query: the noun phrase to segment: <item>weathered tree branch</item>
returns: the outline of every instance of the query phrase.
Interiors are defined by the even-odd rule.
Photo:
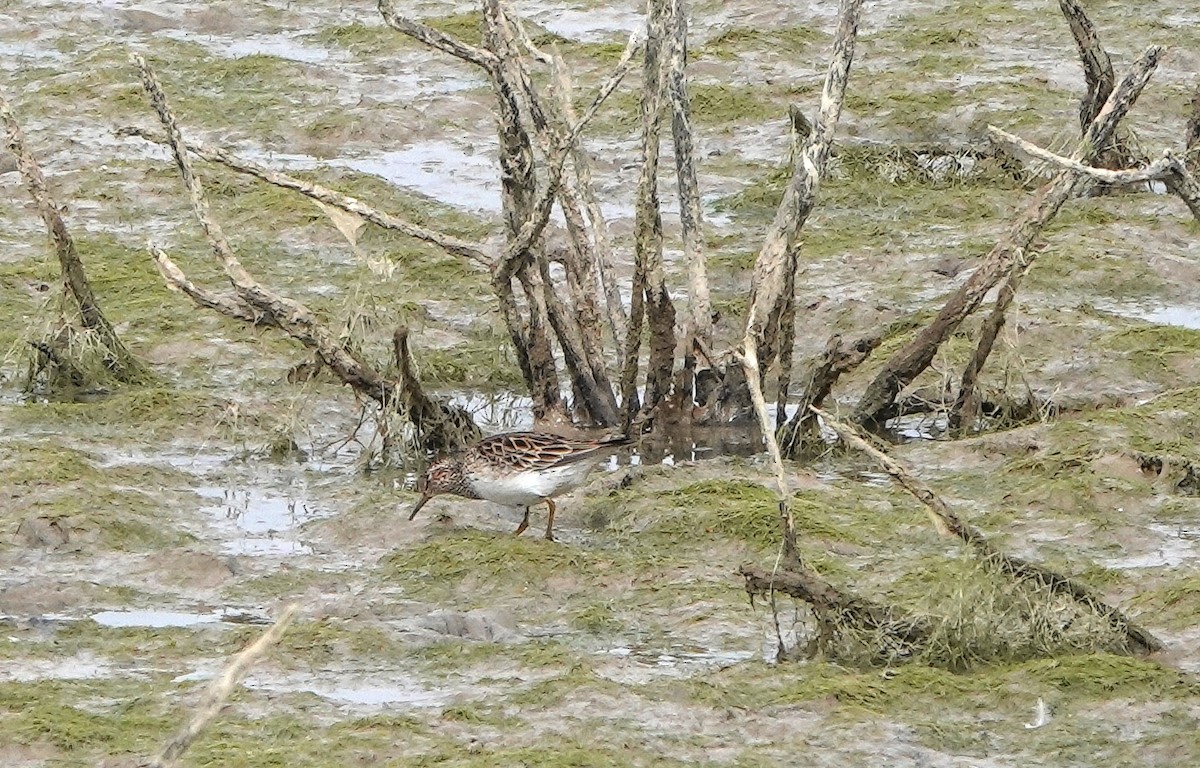
[[[1094,596],[1086,587],[1042,566],[1005,554],[992,545],[981,531],[966,523],[925,483],[911,475],[903,466],[871,444],[850,425],[837,420],[831,415],[814,407],[813,411],[848,444],[872,457],[890,475],[922,504],[939,534],[958,539],[968,546],[984,562],[994,566],[1014,579],[1030,581],[1048,589],[1051,593],[1068,597],[1106,619],[1112,628],[1125,636],[1130,647],[1142,653],[1151,653],[1163,649],[1161,641],[1127,617],[1124,613]]]
[[[428,46],[470,63],[474,64],[490,72],[499,64],[499,60],[491,51],[466,44],[432,27],[400,15],[396,11],[392,0],[379,0],[378,9],[384,21],[394,29]]]
[[[784,293],[789,281],[787,274],[795,271],[796,241],[800,231],[814,207],[831,152],[837,123],[839,119],[854,52],[863,0],[842,0],[839,11],[839,22],[834,42],[834,51],[823,86],[820,111],[816,125],[795,159],[792,175],[755,262],[746,332],[746,342],[755,344],[759,364],[767,368],[775,361],[780,345],[793,343],[793,339],[781,339],[779,333],[781,319],[788,301]]]
[[[574,179],[570,174],[560,173],[554,191],[565,219],[572,246],[554,249],[548,242],[538,253],[538,267],[545,285],[552,285],[547,257],[552,256],[563,264],[571,304],[569,308],[553,291],[545,296],[549,319],[554,330],[575,390],[578,394],[577,403],[585,406],[593,422],[604,425],[615,425],[618,420],[617,400],[609,379],[602,349],[600,314],[591,239]],[[534,128],[534,134],[545,157],[555,157],[559,145],[568,151],[563,160],[578,153],[578,134],[570,118],[571,85],[565,64],[555,51],[553,57],[539,50],[527,36],[518,17],[498,27],[504,38],[506,56],[517,49],[516,35],[523,48],[551,66],[554,74],[551,90],[558,97],[545,104],[533,85],[523,57],[514,56],[514,68]],[[634,43],[631,39],[626,64],[631,61]],[[619,65],[614,80],[624,75],[624,67]]]
[[[933,629],[927,620],[906,615],[891,608],[851,594],[845,594],[811,570],[798,571],[778,570],[768,571],[758,566],[746,564],[738,570],[745,582],[745,590],[751,597],[760,596],[769,598],[777,591],[809,603],[819,626],[819,641],[811,646],[814,650],[820,646],[820,640],[831,641],[837,633],[851,627],[860,631],[880,631],[893,640],[904,644],[904,650],[913,651],[926,645]],[[778,660],[783,661],[787,655],[782,647],[777,655]]]
[[[394,385],[351,352],[301,303],[268,291],[249,275],[238,260],[218,223],[211,216],[201,183],[193,170],[183,138],[156,75],[140,55],[132,53],[131,60],[140,70],[144,87],[164,128],[177,165],[189,194],[194,212],[215,254],[220,261],[240,300],[249,307],[267,317],[282,330],[319,354],[324,362],[357,391],[386,406]]]
[[[829,339],[821,356],[811,364],[798,409],[779,434],[782,454],[792,458],[820,442],[820,438],[816,416],[811,406],[821,407],[840,377],[858,368],[882,342],[883,334],[877,331],[857,338],[847,339],[836,333]]]
[[[972,313],[996,284],[1011,273],[1026,270],[1032,263],[1035,255],[1030,248],[1032,242],[1072,194],[1078,175],[1073,171],[1064,171],[1038,191],[1024,213],[1013,223],[1008,234],[996,244],[977,269],[951,297],[933,321],[887,361],[867,388],[854,411],[854,422],[876,427],[899,392],[927,368],[940,346],[968,315]],[[1154,46],[1147,49],[1134,64],[1131,72],[1122,79],[1088,129],[1073,157],[1078,160],[1091,160],[1106,143],[1145,86],[1157,64],[1162,51],[1161,47]]]
[[[1115,76],[1110,57],[1101,45],[1094,25],[1076,0],[1059,0],[1060,9],[1069,25],[1078,50],[1084,71],[1087,93],[1081,103],[1079,113],[1081,130],[1086,131],[1110,95],[1115,83]]]
[[[691,107],[686,78],[687,52],[687,10],[684,0],[671,0],[671,25],[667,50],[668,94],[672,112],[672,132],[680,206],[683,254],[688,274],[689,327],[685,336],[698,338],[705,346],[712,346],[711,306],[704,249],[703,221],[691,125]],[[689,354],[693,344],[685,340]],[[690,386],[685,399],[691,400]]]
[[[1196,220],[1200,222],[1200,184],[1184,160],[1167,151],[1164,156],[1172,162],[1174,174],[1163,178],[1168,190],[1180,197],[1185,203]]]
[[[606,221],[596,196],[591,174],[591,161],[577,137],[571,144],[571,160],[574,172],[576,193],[584,205],[591,228],[592,242],[585,248],[581,247],[581,253],[590,253],[604,294],[609,330],[613,341],[615,359],[622,359],[622,345],[626,335],[628,321],[615,275],[612,248]],[[599,90],[588,111],[592,114],[611,93],[632,67],[634,56],[644,45],[647,35],[644,27],[637,29],[632,33],[622,54],[612,73]],[[580,126],[587,122],[576,117],[572,100],[569,74],[561,57],[556,52],[550,58],[559,87],[557,92],[563,117],[569,125]],[[571,132],[578,137],[579,131],[577,127]]]
[[[73,239],[48,188],[46,180],[35,158],[26,145],[24,134],[7,100],[0,94],[0,120],[4,125],[6,133],[6,145],[15,157],[18,169],[53,242],[64,285],[79,311],[80,322],[84,328],[95,333],[106,351],[105,362],[109,372],[117,381],[129,383],[144,378],[148,370],[125,346],[103,313],[94,293]]]
[[[642,137],[639,179],[635,198],[635,283],[641,283],[644,296],[643,310],[649,333],[649,351],[641,411],[647,415],[660,404],[670,390],[675,357],[675,309],[666,286],[663,262],[663,237],[661,209],[657,186],[661,147],[661,129],[669,72],[664,60],[670,28],[673,22],[671,0],[649,0],[649,29],[643,68],[643,92],[641,106]],[[636,355],[641,346],[628,339],[626,345],[626,369],[632,364],[636,367]],[[634,335],[635,326],[631,324],[629,334]],[[635,358],[631,361],[629,355],[632,349]],[[640,336],[640,321],[636,329]]]
[[[831,149],[834,130],[839,117],[854,51],[862,0],[843,0],[840,7],[839,24],[834,44],[834,51],[823,89],[820,117],[814,133],[796,158],[793,175],[756,262],[751,289],[751,300],[741,352],[741,359],[759,425],[765,439],[776,474],[780,507],[785,568],[799,563],[790,497],[774,426],[769,418],[762,389],[764,374],[759,356],[769,348],[770,327],[779,328],[781,309],[788,303],[783,299],[784,287],[790,283],[786,275],[796,267],[787,257],[794,252],[793,241],[813,207]],[[790,345],[794,341],[789,338],[782,342]]]
[[[169,286],[184,293],[199,305],[216,311],[227,316],[257,325],[267,325],[279,327],[274,318],[257,311],[236,296],[223,295],[202,287],[195,285],[161,248],[151,242],[148,247],[160,272]]]
[[[1117,170],[1094,167],[1074,159],[1060,156],[990,124],[987,128],[990,137],[1038,159],[1056,166],[1062,170],[1067,170],[1111,184],[1125,184],[1142,183],[1154,180],[1162,180],[1173,172],[1173,167],[1168,156],[1146,167],[1122,170]]]
[[[272,169],[252,161],[240,158],[225,148],[214,146],[198,140],[188,140],[185,145],[188,151],[205,160],[222,164],[238,172],[253,176],[273,185],[292,190],[320,202],[360,216],[377,225],[435,245],[452,255],[460,257],[485,268],[490,268],[492,261],[484,246],[419,226],[370,206],[353,197]],[[134,136],[159,144],[167,144],[165,140],[139,127],[124,127],[117,131],[117,136]]]
[[[762,389],[755,345],[747,338],[741,360],[758,423],[766,443],[775,477],[783,544],[782,549],[781,566],[786,569],[799,571],[805,568],[799,556],[794,516],[791,506],[791,494],[780,450],[767,409]]]
[[[1184,141],[1185,145],[1185,166],[1193,173],[1200,172],[1200,82],[1198,82],[1190,103],[1189,117],[1186,125]]]
[[[393,344],[399,375],[398,402],[415,430],[415,441],[427,454],[436,455],[459,449],[480,439],[483,435],[468,412],[457,406],[449,406],[428,396],[416,375],[408,345],[408,328],[400,326],[393,334]]]
[[[1156,180],[1164,182],[1170,191],[1182,199],[1196,219],[1200,222],[1200,187],[1182,159],[1168,150],[1163,152],[1163,157],[1142,168],[1123,170],[1115,170],[1093,167],[1069,158],[1064,158],[994,126],[988,126],[989,135],[1000,141],[1041,160],[1112,185],[1143,183]]]

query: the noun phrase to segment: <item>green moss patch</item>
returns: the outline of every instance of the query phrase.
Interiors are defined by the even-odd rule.
[[[614,570],[629,568],[629,560],[618,553],[605,553],[581,550],[531,536],[518,537],[509,535],[471,531],[455,531],[435,538],[413,549],[385,556],[381,564],[384,577],[403,586],[415,596],[450,592],[480,602],[490,595],[548,590],[548,582],[561,574],[578,578],[581,583],[567,590],[584,590],[584,584]]]
[[[751,51],[772,53],[782,56],[794,56],[807,53],[818,54],[817,46],[824,46],[828,38],[826,34],[807,26],[789,26],[785,27],[734,27],[723,31],[696,49],[695,54],[698,58],[709,57],[725,60],[733,60]]]
[[[0,445],[0,468],[3,472],[1,486],[10,500],[0,512],[11,541],[24,541],[33,546],[68,547],[99,545],[105,548],[121,550],[141,550],[181,544],[190,540],[190,536],[165,524],[162,518],[163,509],[176,503],[179,497],[172,489],[185,487],[186,481],[173,471],[140,465],[101,467],[94,458],[81,451],[32,441],[10,441]]]

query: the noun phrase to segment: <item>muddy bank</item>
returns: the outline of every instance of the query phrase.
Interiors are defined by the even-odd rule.
[[[1180,468],[1195,460],[1200,378],[1195,300],[1200,250],[1182,205],[1150,193],[1074,201],[1049,235],[989,376],[1079,407],[1065,418],[954,443],[918,438],[894,451],[1006,549],[1077,576],[1167,640],[1168,652],[1148,661],[1103,655],[1013,661],[959,674],[921,667],[858,671],[818,661],[775,668],[772,614],[747,601],[735,568],[777,556],[776,520],[763,461],[743,439],[692,439],[654,449],[655,462],[616,463],[562,503],[559,545],[512,537],[509,510],[442,498],[411,524],[403,512],[415,500],[404,471],[377,471],[378,436],[348,391],[325,378],[289,385],[287,372],[304,357],[292,342],[199,312],[165,287],[143,248],[152,236],[200,278],[220,281],[163,152],[112,132],[124,123],[152,124],[125,55],[139,49],[155,62],[188,130],[471,239],[493,232],[498,195],[486,85],[472,72],[382,30],[370,5],[153,3],[24,3],[0,30],[7,91],[63,203],[102,298],[127,342],[163,376],[161,384],[80,404],[25,402],[17,392],[24,340],[51,323],[56,295],[43,234],[15,173],[0,161],[0,659],[0,762],[12,766],[136,764],[172,732],[228,655],[245,646],[287,602],[300,601],[301,617],[186,759],[193,765],[344,765],[347,759],[464,765],[775,765],[804,754],[820,765],[1194,764],[1200,642],[1196,628],[1198,498]],[[357,334],[372,359],[387,360],[390,328],[406,323],[428,380],[477,413],[489,430],[525,426],[527,401],[511,394],[516,367],[480,271],[381,231],[365,230],[355,251],[310,203],[207,167],[214,204],[250,269]],[[973,141],[988,121],[1052,147],[1073,136],[1081,81],[1071,40],[1052,7],[892,2],[869,5],[844,125],[848,142]],[[739,336],[750,265],[779,190],[789,102],[813,107],[833,24],[830,7],[694,4],[697,127],[720,333]],[[832,330],[855,331],[932,305],[962,280],[1027,194],[1018,184],[905,180],[844,157],[805,239],[800,354],[818,351]],[[930,531],[919,507],[864,461],[839,455],[792,467],[805,556],[832,581],[919,610],[953,605],[969,564]],[[1194,16],[1170,3],[1094,9],[1106,44],[1122,63],[1153,41],[1173,46],[1134,120],[1151,148],[1178,144],[1200,43]],[[582,83],[597,82],[638,16],[634,5],[568,9],[537,2],[521,8],[558,36]],[[627,246],[636,155],[635,78],[587,138],[618,245]],[[429,1],[414,12],[451,30],[469,29],[464,7]],[[971,345],[953,338],[923,385],[960,370]],[[812,629],[788,606],[781,630],[790,641]],[[674,225],[668,222],[669,270],[682,279]],[[936,438],[938,429],[916,424],[909,437]],[[1051,719],[1033,729],[1039,699]]]

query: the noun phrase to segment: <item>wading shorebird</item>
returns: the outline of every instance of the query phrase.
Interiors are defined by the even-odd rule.
[[[432,463],[418,483],[420,498],[409,516],[410,521],[430,499],[439,494],[452,494],[471,499],[481,499],[511,507],[524,508],[524,517],[514,534],[519,535],[528,529],[530,506],[544,501],[549,509],[545,538],[553,542],[554,498],[582,484],[590,472],[615,449],[630,443],[630,438],[623,436],[594,440],[574,439],[543,432],[510,432],[487,437],[457,454],[439,459]]]

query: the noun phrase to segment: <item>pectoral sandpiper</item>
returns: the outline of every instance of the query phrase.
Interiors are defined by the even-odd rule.
[[[580,485],[588,475],[612,450],[631,442],[628,437],[613,437],[600,440],[580,440],[542,432],[510,432],[485,438],[458,454],[439,459],[431,464],[417,485],[421,497],[410,514],[411,521],[423,506],[436,495],[448,493],[472,499],[482,499],[503,505],[524,509],[524,518],[515,532],[518,536],[528,528],[530,507],[543,501],[548,505],[548,517],[545,538],[553,542],[554,498]]]

